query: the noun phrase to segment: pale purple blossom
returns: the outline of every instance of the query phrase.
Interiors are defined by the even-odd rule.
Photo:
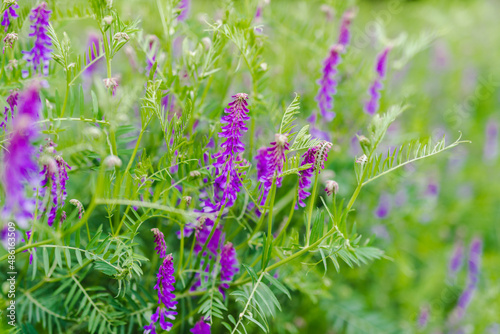
[[[494,119],[490,119],[486,125],[485,136],[485,142],[483,148],[483,155],[485,161],[494,161],[498,157],[499,149],[498,150],[499,144],[499,127],[498,123]]]
[[[343,52],[344,48],[341,44],[335,44],[330,50],[329,56],[323,61],[322,77],[317,82],[320,87],[315,98],[324,121],[329,122],[333,120],[336,114],[332,111],[333,105],[333,97],[336,93],[337,81],[335,78],[337,71],[337,66],[339,65],[341,58],[340,53]]]
[[[7,102],[9,105],[9,107],[5,107],[4,114],[4,118],[5,119],[1,120],[0,127],[1,129],[2,127],[5,132],[7,125],[9,113],[10,112],[11,119],[15,118],[14,117],[14,110],[17,105],[19,94],[17,91],[11,91],[8,97],[7,98]]]
[[[353,9],[348,9],[343,14],[340,28],[338,40],[338,44],[342,45],[344,48],[344,52],[346,47],[350,42],[351,37],[350,32],[350,26],[354,17],[355,17],[355,10]]]
[[[190,9],[190,0],[181,0],[178,8],[180,11],[180,12],[177,18],[180,21],[184,21],[187,17],[189,13]]]
[[[374,212],[374,215],[378,218],[382,219],[387,217],[390,212],[391,208],[391,197],[386,193],[382,193],[379,198],[379,202]]]
[[[451,277],[455,277],[457,273],[461,268],[463,264],[464,256],[464,252],[463,245],[461,241],[458,241],[455,246],[453,253],[449,263],[449,273]]]

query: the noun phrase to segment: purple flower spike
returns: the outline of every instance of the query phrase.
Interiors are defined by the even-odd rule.
[[[472,242],[470,247],[469,256],[468,284],[466,288],[463,292],[459,299],[456,307],[452,314],[454,318],[453,320],[457,321],[463,318],[467,309],[471,302],[475,291],[476,290],[479,277],[479,269],[482,252],[482,241],[476,237]]]
[[[418,319],[418,326],[421,330],[422,329],[426,327],[429,320],[430,311],[428,306],[423,306],[420,311],[420,313]]]
[[[165,242],[163,233],[157,228],[154,228],[150,230],[154,233],[154,238],[156,246],[155,249],[160,258],[164,258],[166,255],[166,249],[167,247]]]
[[[216,177],[214,181],[214,192],[215,196],[216,210],[224,204],[228,207],[233,205],[241,188],[242,184],[240,178],[240,173],[236,170],[239,163],[239,155],[244,152],[245,146],[241,140],[243,132],[247,132],[246,121],[250,119],[248,115],[248,103],[246,102],[248,95],[244,93],[239,93],[231,97],[235,100],[227,105],[230,106],[224,110],[226,114],[221,121],[224,124],[218,137],[227,139],[221,144],[221,150],[212,157],[216,160],[214,164],[216,171]]]
[[[333,97],[336,93],[337,81],[334,79],[337,72],[337,67],[341,60],[340,53],[343,52],[344,48],[341,44],[336,44],[331,48],[329,56],[325,60],[323,64],[323,73],[321,78],[317,82],[320,87],[317,95],[315,99],[317,103],[324,120],[328,122],[332,121],[336,114],[331,110],[333,107]]]
[[[157,282],[154,289],[158,291],[158,302],[160,305],[155,313],[151,315],[151,324],[144,326],[144,334],[156,333],[156,323],[160,321],[160,326],[163,330],[170,331],[173,325],[173,324],[167,320],[174,320],[177,313],[176,311],[170,311],[176,309],[176,305],[178,302],[174,300],[175,296],[173,292],[175,290],[174,285],[175,283],[173,258],[171,254],[165,256],[165,258],[162,263],[157,274]]]
[[[38,166],[34,159],[36,150],[32,143],[38,136],[38,130],[35,123],[38,119],[38,115],[41,107],[41,103],[37,86],[35,85],[29,88],[20,95],[18,112],[13,121],[13,126],[12,130],[9,134],[9,142],[5,151],[2,175],[2,179],[6,195],[5,205],[3,209],[3,215],[7,217],[13,214],[18,224],[22,228],[28,228],[28,222],[32,217],[32,212],[36,202],[25,197],[25,183],[35,187],[38,179]]]
[[[338,44],[342,45],[345,48],[350,42],[350,26],[355,15],[356,14],[354,9],[349,9],[343,13],[342,19],[338,40]]]
[[[287,150],[289,150],[289,145],[287,135],[277,134],[275,136],[275,141],[270,143],[271,147],[269,148],[260,149],[256,157],[257,161],[257,173],[258,179],[261,183],[259,187],[262,191],[262,199],[261,204],[263,205],[272,186],[274,176],[276,176],[276,186],[281,188],[282,181],[282,177],[279,177],[283,170],[283,166],[285,161],[285,155]]]
[[[5,32],[7,32],[11,22],[10,21],[11,18],[16,18],[19,16],[18,15],[15,10],[19,8],[19,6],[16,2],[14,5],[12,5],[4,11],[3,15],[3,19],[1,23],[2,26],[5,26]]]
[[[9,107],[5,107],[4,114],[4,118],[5,119],[1,120],[0,127],[1,128],[5,131],[7,126],[9,110],[10,110],[11,118],[12,120],[14,117],[14,109],[17,105],[18,98],[19,94],[17,91],[11,91],[10,94],[7,99],[7,103],[9,104]]]
[[[190,331],[191,333],[196,334],[210,334],[211,332],[210,328],[211,328],[210,324],[204,321],[206,320],[202,317],[195,325]]]
[[[376,78],[370,87],[369,91],[370,99],[365,105],[365,110],[368,114],[373,115],[378,111],[381,96],[380,92],[384,87],[382,82],[386,75],[388,54],[391,48],[387,47],[382,53],[378,55],[375,70],[377,76]]]
[[[220,261],[221,267],[220,275],[221,285],[219,286],[219,290],[225,299],[225,294],[224,289],[229,289],[229,283],[233,280],[234,276],[238,271],[238,262],[236,258],[236,252],[234,248],[232,243],[228,243],[222,248]]]
[[[299,176],[298,202],[296,205],[296,209],[306,206],[304,200],[311,195],[308,191],[304,190],[311,185],[311,178],[316,170],[319,172],[324,168],[324,163],[328,157],[328,153],[332,145],[331,143],[324,141],[320,145],[313,147],[309,148],[303,156],[303,160],[301,166],[308,164],[313,164],[310,168],[300,171]]]
[[[31,26],[32,32],[28,35],[31,37],[35,37],[34,48],[30,51],[23,51],[24,57],[28,63],[32,65],[35,72],[42,65],[41,73],[48,76],[49,62],[51,58],[51,40],[47,33],[47,29],[49,26],[50,15],[51,11],[47,10],[47,4],[43,1],[39,6],[33,9],[29,18],[33,23]],[[27,76],[27,71],[22,72]]]

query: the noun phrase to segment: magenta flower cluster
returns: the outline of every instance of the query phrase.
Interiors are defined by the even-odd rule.
[[[49,22],[51,11],[47,9],[47,4],[43,1],[40,5],[33,9],[29,18],[32,22],[31,28],[32,32],[28,35],[31,37],[35,37],[34,46],[30,51],[23,51],[25,60],[32,66],[35,72],[42,66],[41,71],[44,75],[48,75],[49,63],[51,56],[51,50],[50,48],[52,44],[47,32],[47,28],[49,27]],[[27,76],[28,72],[24,70],[23,74]]]
[[[214,155],[215,161],[214,165],[216,172],[216,176],[214,181],[215,207],[216,211],[224,204],[228,207],[232,206],[235,202],[242,185],[240,178],[240,172],[237,170],[239,155],[244,152],[245,146],[241,140],[243,133],[247,131],[246,123],[250,118],[248,115],[248,102],[247,104],[248,95],[244,93],[239,93],[231,97],[234,99],[225,110],[226,115],[222,117],[221,122],[224,124],[218,137],[227,139],[221,145],[221,151]]]
[[[378,55],[375,69],[376,77],[369,89],[370,99],[366,102],[364,111],[370,115],[374,115],[379,109],[380,99],[381,95],[380,92],[384,86],[382,82],[386,75],[388,55],[390,48],[389,46]]]
[[[225,299],[225,294],[224,289],[229,289],[229,284],[233,279],[235,275],[238,271],[238,262],[236,258],[236,252],[234,248],[232,243],[228,242],[222,249],[220,262],[221,268],[220,275],[221,285],[219,286],[219,290]]]
[[[5,107],[4,114],[4,118],[5,119],[1,120],[0,127],[1,128],[5,131],[7,127],[7,123],[9,118],[9,111],[12,119],[14,118],[14,110],[17,105],[19,94],[17,91],[11,91],[8,97],[7,98],[7,102],[9,106],[10,107]]]
[[[156,334],[156,323],[159,322],[162,330],[170,331],[173,325],[169,320],[174,320],[178,312],[174,311],[178,302],[174,300],[176,295],[173,292],[175,289],[174,267],[172,253],[165,256],[157,274],[157,282],[154,288],[158,293],[158,303],[161,305],[157,308],[156,312],[151,315],[151,324],[144,326],[144,334]],[[156,245],[155,249],[160,256],[166,253],[166,244],[163,235],[157,228],[151,230],[155,235],[155,241]]]
[[[259,149],[256,157],[257,163],[256,165],[258,181],[262,183],[259,186],[262,193],[261,205],[264,205],[273,182],[273,178],[276,177],[276,187],[281,187],[282,181],[282,177],[278,176],[282,173],[285,160],[286,151],[290,150],[287,136],[282,134],[275,134],[275,141],[270,143],[271,147]]]
[[[6,195],[5,205],[3,209],[3,215],[9,217],[13,215],[19,226],[25,228],[29,227],[28,222],[32,217],[32,213],[35,205],[35,201],[26,197],[25,192],[25,185],[28,184],[32,187],[36,187],[38,178],[38,166],[35,160],[36,150],[33,142],[38,138],[38,129],[35,123],[38,120],[41,103],[37,86],[33,85],[25,90],[20,96],[19,101],[18,112],[13,121],[13,126],[11,131],[8,135],[9,140],[4,156],[2,179]]]
[[[331,148],[332,144],[328,142],[324,141],[320,145],[309,148],[303,155],[303,160],[300,166],[304,166],[308,164],[313,164],[308,168],[300,171],[299,179],[298,202],[296,206],[297,210],[299,206],[304,207],[306,206],[304,200],[312,194],[305,189],[310,187],[312,181],[310,181],[316,170],[319,174],[323,168],[324,170],[324,163],[328,157],[328,153]]]

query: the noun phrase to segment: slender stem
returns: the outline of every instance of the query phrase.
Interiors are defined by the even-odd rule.
[[[306,235],[306,246],[310,245],[309,244],[311,231],[311,224],[315,199],[316,192],[319,178],[318,177],[318,170],[316,170],[314,184],[311,196],[310,197],[308,215],[308,219]]]

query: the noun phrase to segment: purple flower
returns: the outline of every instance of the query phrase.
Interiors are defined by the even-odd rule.
[[[303,170],[299,172],[299,179],[298,202],[296,205],[297,210],[299,206],[304,207],[306,206],[304,200],[311,195],[308,191],[304,190],[311,185],[311,178],[316,170],[319,172],[324,168],[324,163],[327,159],[329,151],[332,145],[331,143],[324,141],[319,145],[310,148],[306,151],[302,157],[304,158],[301,164],[303,166],[309,164],[313,165],[307,169]]]
[[[17,12],[16,14],[16,9],[20,7],[19,6],[16,2],[14,5],[12,5],[5,10],[3,14],[3,19],[1,23],[2,26],[5,26],[5,32],[7,32],[11,22],[10,23],[10,18],[17,18],[18,16]]]
[[[494,119],[490,119],[487,124],[485,134],[486,136],[483,151],[484,161],[492,161],[496,159],[498,155],[499,127],[498,123]]]
[[[455,246],[455,248],[452,256],[449,263],[449,272],[451,277],[454,277],[463,265],[464,251],[462,242],[458,242]]]
[[[159,49],[159,42],[158,38],[154,35],[150,35],[149,37],[148,35],[148,45],[149,49],[146,55],[147,61],[147,66],[146,68],[148,77],[152,68],[152,67],[156,61],[157,54]],[[167,96],[167,102],[168,100],[168,94]]]
[[[163,233],[157,228],[154,228],[150,230],[154,233],[154,240],[156,245],[155,249],[160,258],[164,258],[166,255],[166,249],[167,247],[165,242]]]
[[[289,143],[286,135],[280,134],[275,134],[275,141],[270,143],[271,147],[259,152],[257,157],[257,173],[258,179],[261,183],[260,188],[262,191],[262,199],[261,204],[263,205],[272,186],[274,177],[276,176],[276,186],[281,188],[282,181],[281,172],[282,174],[286,151],[289,150]]]
[[[458,320],[462,319],[472,299],[474,293],[477,287],[479,276],[479,269],[482,252],[482,241],[476,237],[472,242],[470,247],[469,256],[469,260],[468,283],[466,288],[463,292],[459,298],[458,303],[453,313],[454,320]]]
[[[221,122],[224,124],[218,137],[227,138],[221,146],[221,150],[212,157],[216,160],[214,164],[216,171],[216,177],[214,181],[214,199],[218,209],[224,204],[228,207],[233,205],[241,188],[242,184],[240,178],[241,173],[237,171],[238,159],[240,154],[244,152],[245,146],[241,141],[242,134],[248,130],[246,126],[246,121],[250,119],[248,112],[247,104],[248,95],[244,93],[239,93],[231,97],[235,100],[227,105],[230,106],[224,110],[227,115],[223,116]]]
[[[190,331],[191,333],[196,334],[209,334],[211,333],[210,328],[211,327],[209,323],[205,322],[205,319],[202,317],[195,325]]]
[[[380,196],[378,205],[374,212],[375,216],[382,219],[387,217],[390,211],[391,207],[391,197],[386,193],[384,193],[380,195]]]
[[[427,325],[429,318],[429,307],[427,306],[423,306],[420,311],[420,313],[418,319],[418,327],[421,329],[425,328]]]
[[[346,46],[349,44],[351,36],[350,35],[350,31],[349,29],[352,22],[352,20],[355,16],[355,10],[353,9],[349,9],[344,12],[344,13],[342,17],[342,20],[340,28],[338,40],[338,44],[343,46],[345,51]]]
[[[99,44],[100,40],[98,35],[92,33],[91,35],[90,33],[88,40],[87,45],[90,49],[91,50],[90,57],[87,61],[87,65],[89,64],[97,58],[100,54],[100,48]],[[87,67],[85,71],[86,75],[90,75],[94,73],[98,65],[98,62],[95,62]]]
[[[34,48],[30,51],[23,51],[24,57],[27,61],[27,62],[32,64],[34,71],[36,71],[42,64],[44,68],[40,70],[44,75],[48,75],[49,63],[51,56],[51,40],[47,33],[47,29],[49,26],[50,15],[51,11],[47,10],[47,4],[43,1],[39,6],[33,9],[29,18],[33,23],[31,26],[32,32],[28,35],[31,37],[35,37]],[[22,72],[27,76],[27,70]]]
[[[180,12],[177,18],[180,21],[184,21],[187,17],[189,12],[190,6],[190,0],[181,0],[178,8],[180,11]]]
[[[50,184],[51,193],[51,197],[53,205],[48,216],[48,225],[52,226],[55,220],[58,209],[63,207],[67,196],[66,187],[66,183],[69,178],[66,170],[71,168],[57,152],[55,149],[55,145],[51,140],[42,151],[44,153],[40,160],[43,162],[43,169],[40,174],[43,178],[40,184],[41,188],[40,193],[40,197],[45,197],[46,190]],[[46,208],[42,209],[45,213]]]
[[[380,92],[384,86],[382,82],[386,75],[388,54],[391,48],[387,47],[382,53],[378,55],[375,70],[376,74],[376,78],[370,87],[369,91],[370,99],[365,105],[365,110],[368,114],[373,115],[378,111],[379,107],[379,101],[381,96]]]
[[[7,98],[7,102],[9,105],[9,107],[5,107],[4,115],[4,119],[0,124],[0,128],[3,128],[5,132],[7,126],[9,110],[10,110],[11,118],[12,120],[14,117],[14,109],[17,105],[19,94],[17,91],[11,91],[8,97]]]
[[[333,120],[336,114],[331,110],[333,107],[333,97],[336,93],[337,81],[334,79],[337,72],[337,67],[341,60],[340,53],[343,52],[344,48],[341,44],[336,44],[331,48],[329,56],[324,60],[323,65],[322,77],[317,82],[320,87],[317,95],[315,99],[317,101],[321,114],[325,121],[329,122]]]
[[[163,261],[159,269],[157,276],[157,282],[154,289],[158,291],[158,302],[160,305],[157,309],[156,313],[152,314],[150,324],[144,327],[144,333],[156,333],[156,327],[155,325],[159,319],[161,329],[168,331],[172,328],[173,324],[166,319],[175,320],[176,311],[170,311],[176,309],[176,305],[178,302],[174,300],[176,296],[173,294],[175,281],[174,274],[173,258],[171,254],[168,254]]]
[[[34,159],[36,150],[32,143],[38,136],[38,130],[35,123],[38,119],[38,114],[41,107],[41,103],[37,87],[33,85],[21,94],[19,102],[18,113],[13,121],[13,126],[12,130],[9,134],[9,141],[4,156],[3,179],[4,189],[6,193],[5,205],[3,211],[4,216],[9,217],[12,213],[20,227],[24,228],[28,228],[28,220],[32,218],[32,213],[35,204],[34,200],[26,199],[25,194],[24,187],[26,183],[36,187],[38,167]]]
[[[238,272],[238,262],[236,258],[236,252],[234,248],[232,243],[229,242],[222,248],[220,261],[221,267],[220,275],[221,285],[219,286],[219,290],[225,299],[225,294],[224,289],[229,289],[229,284],[233,279],[234,275]]]

